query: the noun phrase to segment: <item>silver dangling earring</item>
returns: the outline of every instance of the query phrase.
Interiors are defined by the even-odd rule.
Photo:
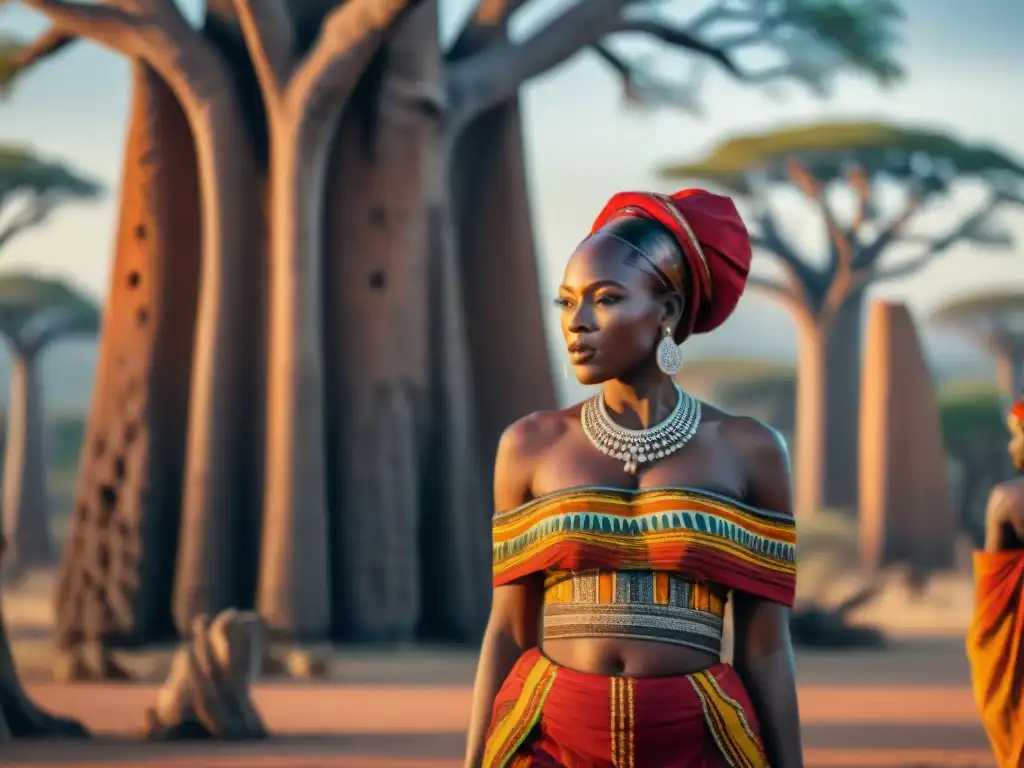
[[[656,362],[658,367],[662,372],[671,377],[675,376],[681,368],[682,362],[681,352],[672,335],[672,331],[671,327],[666,326],[665,330],[665,334],[658,344],[656,351]]]
[[[567,382],[569,381],[569,363],[563,363],[563,380]]]

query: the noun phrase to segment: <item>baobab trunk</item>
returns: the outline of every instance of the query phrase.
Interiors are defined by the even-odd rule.
[[[6,572],[21,573],[34,567],[49,565],[52,561],[53,549],[49,528],[46,486],[46,465],[44,449],[44,429],[41,396],[36,364],[38,350],[24,348],[15,342],[11,344],[12,356],[11,384],[7,414],[3,483],[3,530],[9,543],[8,559],[4,563]]]
[[[270,229],[268,387],[266,459],[260,578],[257,594],[259,611],[272,634],[296,640],[321,640],[330,631],[327,549],[327,511],[324,436],[322,314],[320,279],[324,174],[332,120],[325,127],[304,111],[307,105],[285,97],[282,104],[268,104],[270,151],[269,221]]]
[[[433,469],[426,476],[424,507],[426,514],[421,536],[423,595],[422,634],[452,640],[476,641],[485,625],[490,602],[490,532],[491,506],[487,470],[482,466],[478,432],[475,421],[473,381],[463,298],[464,294],[455,251],[455,234],[446,201],[440,202],[432,212],[430,239],[431,251],[431,390],[430,409],[432,420],[427,452]]]
[[[253,404],[249,397],[255,385],[254,371],[245,365],[253,359],[247,344],[254,343],[254,329],[249,309],[254,298],[252,273],[260,271],[260,231],[252,223],[259,220],[258,192],[249,130],[230,80],[211,70],[198,95],[185,86],[176,88],[195,140],[202,222],[202,257],[197,304],[179,549],[173,607],[175,623],[180,633],[187,634],[192,618],[200,614],[215,615],[225,608],[235,606],[245,592],[244,532],[257,523],[256,510],[244,505],[251,500],[239,480],[252,470],[247,455]]]
[[[432,512],[422,507],[421,488],[424,478],[437,470],[426,450],[427,427],[433,417],[429,402],[429,208],[440,187],[438,120],[398,95],[437,86],[441,74],[435,3],[425,3],[406,17],[368,70],[345,110],[335,141],[328,186],[327,256],[325,272],[328,455],[331,520],[333,612],[336,635],[370,641],[414,639],[421,613],[421,562],[418,544],[421,528],[433,525]]]
[[[199,270],[200,222],[192,136],[176,98],[154,70],[140,63],[133,67],[133,97],[124,163],[118,236],[100,346],[97,373],[82,449],[69,540],[64,549],[56,595],[57,646],[69,649],[87,638],[114,641],[149,641],[171,632],[170,611],[192,352],[193,326]]]
[[[825,433],[823,438],[825,453],[822,503],[824,507],[856,513],[858,497],[858,463],[860,392],[863,328],[866,292],[863,288],[849,295],[829,325],[825,361],[825,401],[821,413]]]
[[[805,518],[819,513],[824,506],[824,485],[827,445],[826,441],[827,373],[827,331],[811,318],[799,318],[797,322],[799,357],[797,380],[797,398],[795,462],[795,508],[797,516]]]
[[[517,97],[475,120],[456,141],[451,172],[451,191],[459,271],[463,295],[482,466],[491,469],[499,436],[507,425],[530,412],[555,408],[557,400],[550,367],[528,193],[520,111]]]

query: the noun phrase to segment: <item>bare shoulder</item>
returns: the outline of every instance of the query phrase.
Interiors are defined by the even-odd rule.
[[[1024,516],[1024,477],[1009,480],[996,484],[990,491],[988,506],[990,514],[997,512],[1019,511]]]
[[[551,446],[559,440],[569,428],[571,409],[561,411],[540,411],[529,414],[515,421],[504,430],[499,440],[495,464],[494,481],[495,509],[499,511],[516,507],[530,499],[533,475],[538,465]]]
[[[753,417],[731,414],[709,406],[710,417],[720,422],[720,433],[741,466],[748,485],[748,501],[765,509],[792,514],[790,458],[785,439],[776,429]]]
[[[765,461],[783,466],[788,473],[789,465],[788,447],[784,438],[776,429],[753,417],[730,414],[717,408],[707,407],[712,410],[714,415],[721,423],[721,435],[738,454],[745,458]]]

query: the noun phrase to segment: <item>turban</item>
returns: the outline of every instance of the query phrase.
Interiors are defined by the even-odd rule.
[[[1023,425],[1024,423],[1024,393],[1013,403],[1010,410],[1010,414],[1014,415]]]
[[[686,301],[685,317],[674,333],[676,341],[680,343],[693,333],[706,333],[720,326],[734,310],[745,288],[752,258],[749,234],[730,197],[714,194],[701,189],[686,189],[671,195],[637,192],[625,192],[614,195],[598,216],[591,230],[592,235],[610,222],[622,216],[637,216],[658,221],[672,236],[684,257],[686,264],[655,263]],[[688,296],[684,290],[684,267],[691,277]]]

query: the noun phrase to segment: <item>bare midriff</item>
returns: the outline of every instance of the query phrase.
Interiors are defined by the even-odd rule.
[[[707,669],[720,661],[717,656],[707,651],[651,640],[601,637],[556,638],[543,641],[541,649],[550,660],[561,666],[581,672],[607,676],[650,677],[681,676]]]

